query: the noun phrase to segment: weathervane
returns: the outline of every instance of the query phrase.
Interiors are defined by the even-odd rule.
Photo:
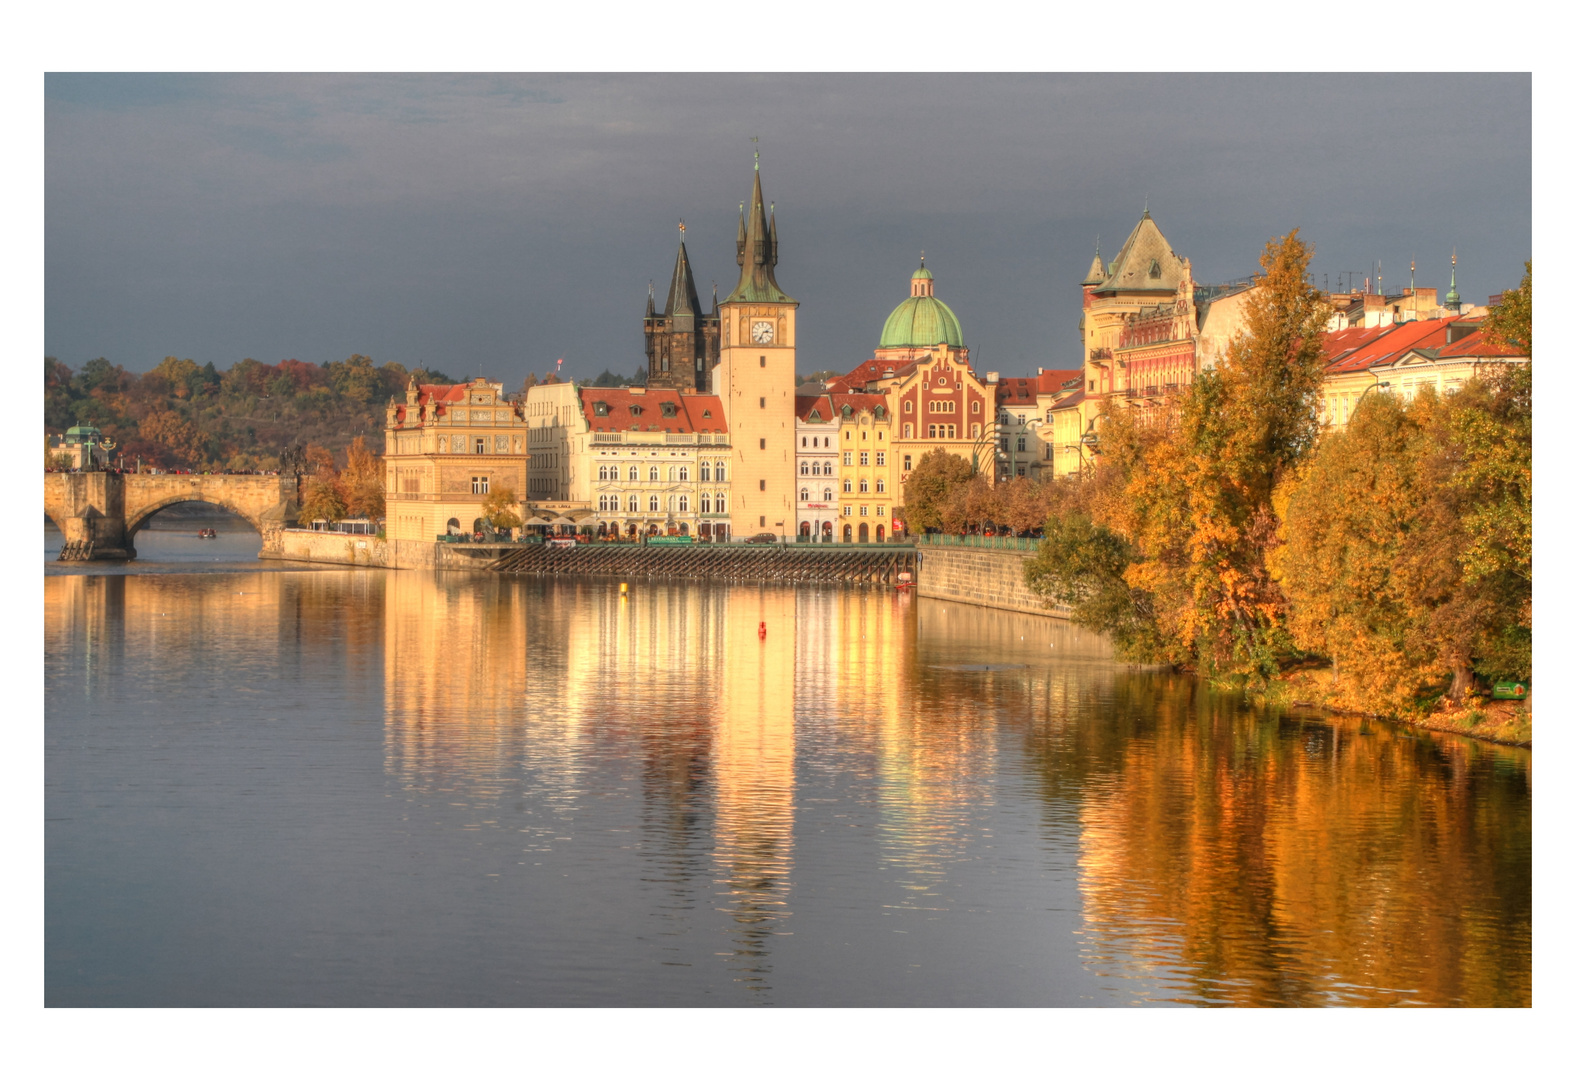
[[[758,147],[759,137],[751,137],[752,144],[756,144],[756,148],[754,152],[754,168],[757,173],[759,170],[759,152]]]
[[[681,234],[681,240],[686,230],[685,223],[683,219],[679,219],[678,228]]]

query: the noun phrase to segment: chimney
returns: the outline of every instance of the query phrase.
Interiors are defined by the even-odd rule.
[[[999,382],[999,372],[991,371],[986,373],[986,382],[989,384],[995,384]]]

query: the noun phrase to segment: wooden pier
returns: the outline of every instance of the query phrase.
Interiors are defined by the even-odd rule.
[[[546,576],[593,576],[626,579],[669,578],[734,582],[762,582],[778,584],[815,583],[896,584],[899,572],[916,573],[916,551],[908,545],[748,545],[742,544],[677,546],[590,544],[565,549],[533,544],[506,553],[487,568],[500,573]]]

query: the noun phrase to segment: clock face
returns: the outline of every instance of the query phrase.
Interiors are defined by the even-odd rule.
[[[772,342],[774,335],[774,324],[769,321],[755,321],[752,326],[751,336],[755,343],[764,344]]]

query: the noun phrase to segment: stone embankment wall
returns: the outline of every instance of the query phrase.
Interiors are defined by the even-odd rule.
[[[519,549],[514,545],[462,544],[443,544],[419,541],[383,540],[373,536],[324,532],[304,529],[279,529],[266,534],[260,558],[394,569],[484,569],[504,554]]]
[[[1024,582],[1024,565],[1032,556],[1032,552],[921,545],[919,549],[920,561],[916,577],[918,595],[1037,615],[1067,618],[1066,608],[1048,608],[1043,599],[1029,589]]]

